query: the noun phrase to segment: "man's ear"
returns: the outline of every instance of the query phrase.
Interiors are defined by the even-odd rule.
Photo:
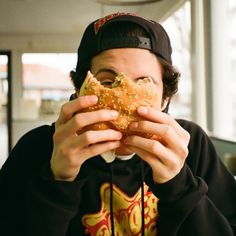
[[[77,98],[78,96],[79,98],[79,89],[77,89],[76,88],[75,93],[71,94],[70,99],[71,100],[73,100]]]
[[[77,97],[79,97],[80,91],[80,90],[76,88],[75,92],[76,92]]]
[[[70,95],[70,100],[69,98],[70,101],[76,99],[77,97],[77,95],[78,94],[74,93]]]
[[[162,111],[167,112],[168,110],[169,104],[170,102],[170,98],[169,97],[167,98],[162,100],[161,112]]]

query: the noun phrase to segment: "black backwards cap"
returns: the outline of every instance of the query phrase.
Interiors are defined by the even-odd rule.
[[[172,64],[171,54],[172,52],[171,44],[168,35],[162,26],[158,23],[154,21],[146,19],[135,14],[131,13],[120,13],[118,12],[104,17],[97,20],[88,25],[82,37],[80,45],[78,49],[78,59],[77,63],[76,70],[80,70],[84,63],[101,52],[108,49],[123,48],[141,48],[149,50],[169,63]],[[111,36],[111,38],[105,40],[101,40],[101,36],[103,33],[107,26],[111,26],[115,22],[132,22],[137,24],[143,28],[146,32],[149,37],[124,36],[124,37],[115,38]]]

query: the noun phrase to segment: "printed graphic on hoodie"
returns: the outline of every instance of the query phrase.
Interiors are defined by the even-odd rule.
[[[141,210],[142,212],[141,187],[134,196],[130,197],[119,189],[117,186],[113,185],[113,206],[114,228],[115,235],[119,235],[140,236],[142,231],[142,217]],[[86,233],[90,235],[103,236],[110,236],[112,231],[111,229],[110,208],[110,183],[104,183],[101,188],[100,193],[102,201],[102,205],[100,211],[96,213],[92,214],[87,214],[83,216],[82,221],[86,229]],[[148,186],[144,184],[144,204],[145,212],[144,210],[145,226],[145,235],[157,235],[156,223],[158,216],[157,206],[158,200],[153,193],[148,191]]]

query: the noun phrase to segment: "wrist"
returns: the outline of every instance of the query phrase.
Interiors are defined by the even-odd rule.
[[[175,177],[164,183],[153,183],[152,189],[154,194],[164,201],[167,202],[172,202],[180,198],[188,192],[197,185],[197,183],[191,171],[186,164],[185,164],[181,170]]]
[[[52,166],[52,164],[50,165],[50,169],[52,176],[52,178],[57,181],[61,181],[72,182],[75,180],[80,170],[80,168],[72,171],[73,170],[68,171],[68,169],[65,173],[65,171],[61,171],[61,169],[58,169]]]

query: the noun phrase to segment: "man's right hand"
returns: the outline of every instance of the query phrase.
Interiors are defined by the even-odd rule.
[[[69,181],[73,181],[79,173],[81,165],[88,159],[92,157],[117,148],[120,146],[120,140],[122,137],[121,133],[112,129],[95,131],[90,131],[80,132],[85,126],[100,122],[112,120],[116,119],[118,115],[117,111],[109,110],[103,110],[88,112],[83,112],[83,109],[96,104],[98,100],[97,97],[92,95],[93,96],[82,96],[63,105],[59,117],[56,122],[55,127],[55,132],[53,138],[54,146],[51,161],[51,169],[55,179],[58,180]]]

